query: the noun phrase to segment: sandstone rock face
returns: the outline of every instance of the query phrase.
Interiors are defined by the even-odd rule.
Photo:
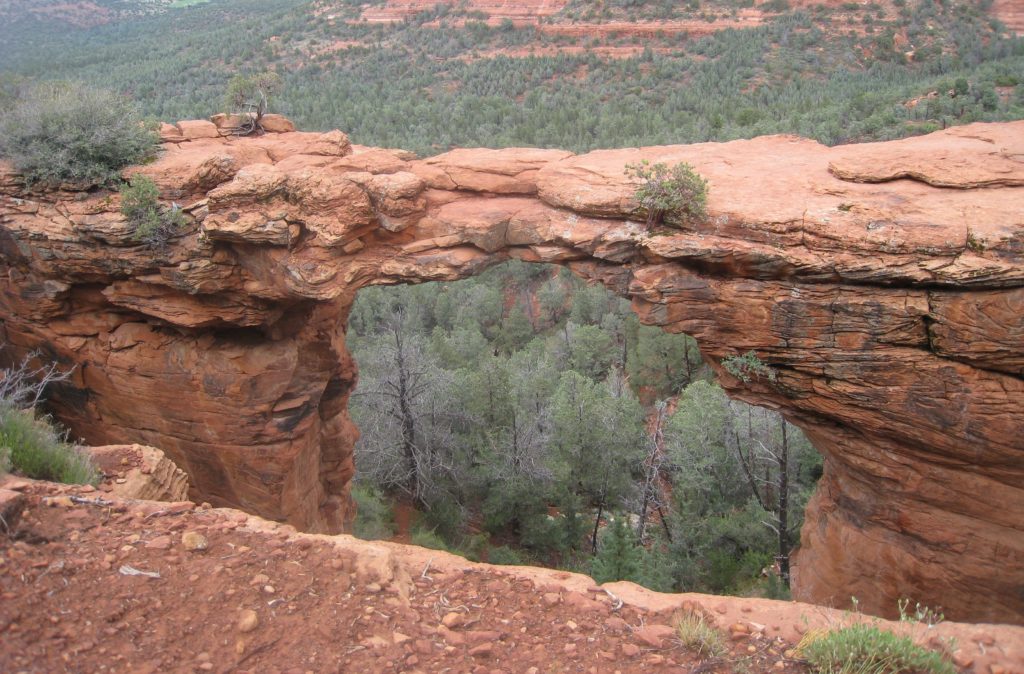
[[[1020,622],[1024,607],[1024,194],[1020,179],[1024,122],[966,127],[893,143],[829,148],[800,138],[779,136],[724,143],[591,152],[582,156],[540,150],[460,150],[422,161],[400,151],[353,147],[343,135],[286,132],[255,138],[212,138],[206,124],[178,123],[158,162],[131,170],[149,175],[190,215],[190,227],[164,252],[134,244],[112,193],[27,192],[10,172],[0,172],[0,312],[7,359],[38,348],[76,370],[52,401],[74,434],[93,444],[137,442],[160,447],[189,474],[193,497],[244,509],[312,531],[339,531],[347,524],[355,429],[345,409],[357,375],[345,348],[345,319],[359,287],[462,278],[507,258],[560,263],[631,298],[641,321],[694,335],[731,396],[778,409],[805,430],[825,457],[825,477],[811,504],[794,568],[795,597],[845,607],[855,595],[863,610],[892,616],[901,597],[942,608],[949,619]],[[686,230],[644,231],[623,166],[641,160],[691,163],[710,182],[709,220]],[[776,381],[739,382],[722,370],[721,359],[752,350],[776,372]]]

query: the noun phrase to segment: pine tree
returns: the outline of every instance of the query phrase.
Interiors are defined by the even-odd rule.
[[[596,582],[602,583],[620,580],[638,580],[641,566],[641,550],[637,547],[624,517],[616,517],[602,538],[602,545],[599,552],[592,562],[592,575]]]

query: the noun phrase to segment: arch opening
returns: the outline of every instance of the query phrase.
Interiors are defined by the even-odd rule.
[[[728,400],[691,337],[640,324],[628,301],[597,284],[587,285],[564,267],[511,260],[467,280],[361,290],[349,315],[347,343],[361,373],[349,407],[362,436],[356,444],[356,535],[445,547],[483,561],[545,565],[596,574],[598,581],[633,580],[660,591],[752,592],[775,597],[788,596],[789,552],[797,545],[803,509],[821,469],[820,458],[798,428],[784,422],[777,412]],[[388,509],[399,514],[389,523]]]

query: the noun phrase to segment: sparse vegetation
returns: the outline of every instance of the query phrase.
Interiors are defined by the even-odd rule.
[[[98,482],[98,474],[89,457],[68,442],[48,418],[37,416],[35,407],[42,399],[48,384],[66,379],[69,374],[60,371],[55,364],[36,367],[31,364],[37,354],[30,354],[18,366],[0,370],[0,473],[11,470],[31,478],[81,484]]]
[[[937,625],[944,620],[944,616],[941,611],[916,603],[913,611],[909,611],[910,599],[899,599],[897,603],[900,615],[900,621],[905,622],[922,623],[930,627]]]
[[[978,237],[971,228],[968,228],[966,242],[966,247],[973,252],[980,254],[986,250],[986,241],[983,237]]]
[[[135,175],[121,187],[121,212],[127,219],[132,229],[133,239],[157,249],[164,248],[174,236],[178,235],[186,223],[184,215],[176,205],[165,207],[159,203],[159,189],[151,179],[142,175]]]
[[[676,164],[670,168],[664,163],[650,164],[646,159],[639,163],[627,165],[625,169],[626,175],[641,182],[635,192],[634,198],[645,214],[648,227],[664,223],[678,226],[699,221],[706,218],[707,182],[695,172],[692,166],[684,162]]]
[[[698,609],[691,609],[680,613],[676,618],[675,626],[677,635],[683,647],[693,652],[698,656],[704,658],[712,658],[721,656],[729,650],[725,637],[714,625],[713,621]]]
[[[908,637],[899,636],[870,624],[857,624],[816,635],[798,649],[802,655],[819,674],[956,674],[956,668],[939,654],[917,645]]]
[[[11,108],[0,114],[0,155],[8,158],[29,183],[52,186],[67,183],[83,186],[106,183],[115,179],[122,168],[145,161],[155,154],[157,138],[152,125],[143,121],[134,103],[112,92],[79,84],[59,83],[47,83],[23,87],[21,94]]]

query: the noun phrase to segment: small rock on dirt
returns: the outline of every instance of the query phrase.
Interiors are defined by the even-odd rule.
[[[470,649],[469,654],[475,657],[490,657],[493,652],[494,647],[491,642],[481,644]]]
[[[250,609],[246,609],[241,612],[238,623],[238,628],[239,632],[246,633],[252,632],[259,624],[258,614],[254,611]]]
[[[651,624],[636,630],[634,634],[638,640],[654,648],[663,648],[663,640],[676,634],[673,628],[667,625]]]
[[[208,538],[198,532],[192,531],[186,531],[182,536],[182,544],[185,549],[191,551],[201,551],[206,550],[209,546]]]

